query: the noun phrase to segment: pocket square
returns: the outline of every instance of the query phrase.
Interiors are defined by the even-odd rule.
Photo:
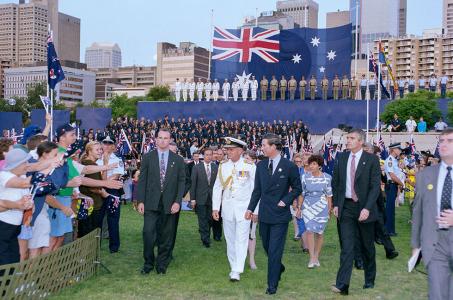
[[[285,178],[285,176],[283,175],[281,175],[280,178]]]

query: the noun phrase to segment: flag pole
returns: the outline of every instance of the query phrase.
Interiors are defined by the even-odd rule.
[[[255,19],[255,27],[258,27],[258,8],[256,8]]]
[[[380,124],[379,120],[380,114],[380,102],[382,94],[381,89],[381,83],[380,85],[381,79],[381,64],[379,60],[378,63],[378,89],[377,108],[377,117],[376,115],[377,120],[376,127],[377,137],[379,140],[380,134]]]
[[[211,19],[210,32],[209,36],[210,40],[209,57],[208,66],[208,80],[212,79],[211,78],[211,60],[213,44],[213,17],[214,11],[215,10],[211,9]]]
[[[357,75],[358,57],[358,44],[359,40],[358,35],[358,20],[359,14],[358,12],[359,0],[356,0],[356,8],[355,23],[356,21],[355,28],[355,52],[354,71],[354,75],[357,79]]]
[[[369,103],[370,99],[369,90],[369,62],[370,64],[369,55],[369,43],[367,43],[367,63],[368,65],[366,71],[367,69],[367,77],[366,96],[366,110],[367,108],[366,117],[366,140],[368,143],[369,137]]]
[[[54,132],[53,123],[53,119],[54,111],[53,113],[54,99],[54,91],[55,90],[50,90],[49,82],[48,81],[47,93],[49,93],[49,89],[50,91],[50,113],[51,117],[50,132],[50,141],[53,142],[53,136]],[[50,24],[47,26],[49,26],[50,36],[53,41],[53,32],[54,31],[50,30]],[[49,70],[48,71],[49,73]],[[49,74],[48,75],[49,77]]]

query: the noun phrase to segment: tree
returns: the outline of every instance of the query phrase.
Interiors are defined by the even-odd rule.
[[[453,102],[449,102],[448,104],[447,115],[447,119],[450,124],[453,124]]]
[[[393,118],[394,114],[397,114],[403,123],[412,115],[417,121],[422,116],[429,126],[433,126],[434,124],[441,115],[441,112],[438,107],[436,99],[434,101],[435,94],[430,92],[422,91],[424,93],[418,93],[411,95],[404,99],[393,101],[386,105],[384,111],[381,115],[381,119],[388,124]]]
[[[112,118],[125,117],[125,116],[132,117],[136,117],[137,115],[137,109],[136,109],[138,101],[142,101],[146,100],[142,97],[135,97],[129,98],[128,99],[126,95],[115,95],[110,100],[110,107],[112,110]]]
[[[174,98],[171,94],[170,89],[168,85],[158,85],[160,86],[155,86],[150,89],[146,97],[148,101],[160,101],[165,100],[169,101],[174,100]]]

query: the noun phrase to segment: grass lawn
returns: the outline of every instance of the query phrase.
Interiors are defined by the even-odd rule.
[[[258,270],[252,271],[248,268],[248,263],[239,283],[231,283],[228,278],[229,268],[227,259],[225,242],[213,242],[210,249],[202,247],[198,233],[196,217],[193,212],[183,212],[180,219],[177,241],[173,260],[164,276],[153,273],[147,276],[140,275],[139,271],[143,264],[142,253],[142,217],[132,210],[132,205],[122,206],[121,225],[121,247],[119,253],[109,254],[106,241],[102,246],[102,260],[113,273],[109,275],[101,269],[98,275],[84,282],[64,290],[53,299],[148,299],[152,298],[171,299],[265,299],[267,261],[259,240],[257,244],[257,262]],[[382,246],[377,245],[377,271],[376,288],[364,291],[362,287],[364,282],[363,271],[353,270],[349,299],[427,299],[427,277],[419,272],[407,273],[407,261],[410,255],[410,236],[409,211],[407,206],[397,208],[397,231],[399,235],[393,240],[401,256],[391,261],[387,260]],[[293,228],[291,224],[283,258],[286,269],[275,298],[280,299],[346,299],[341,296],[334,295],[330,290],[330,285],[335,282],[336,273],[339,265],[339,256],[340,252],[335,223],[332,219],[326,230],[324,247],[320,257],[321,267],[313,270],[307,269],[308,255],[303,253],[299,247],[299,243],[292,240]]]

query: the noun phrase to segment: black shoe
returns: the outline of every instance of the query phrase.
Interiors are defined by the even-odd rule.
[[[166,274],[166,269],[164,268],[156,268],[156,270],[157,274],[164,275]]]
[[[387,253],[386,256],[387,259],[391,260],[397,257],[400,254],[396,251],[394,251]]]
[[[207,248],[210,248],[210,243],[208,242],[203,242],[203,246]]]
[[[397,236],[397,233],[389,233],[390,238],[391,237],[393,237]]]
[[[284,273],[286,269],[284,265],[282,263],[281,266],[279,277],[279,281],[281,280],[281,276],[283,272]]]
[[[269,288],[271,287],[267,288],[265,293],[269,295],[273,295],[276,294],[277,290],[277,288]]]
[[[356,269],[358,270],[362,270],[364,269],[363,264],[363,262],[361,261],[355,261],[355,262],[354,264]]]
[[[140,272],[142,275],[148,275],[153,269],[153,267],[149,268],[147,267],[143,267]]]
[[[110,250],[110,252],[111,254],[118,253],[119,250]]]
[[[374,287],[374,283],[365,283],[363,287],[363,289],[373,289]]]
[[[214,237],[214,239],[215,241],[220,242],[221,241],[221,237]]]
[[[335,293],[337,293],[343,295],[348,295],[349,293],[349,285],[346,285],[342,284],[338,286],[337,285],[333,285],[331,286],[331,290]]]

